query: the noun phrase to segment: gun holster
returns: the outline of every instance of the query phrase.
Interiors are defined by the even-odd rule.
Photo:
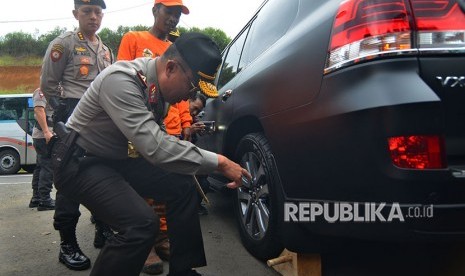
[[[49,102],[52,107],[54,111],[54,112],[52,116],[53,126],[59,122],[66,122],[75,108],[79,101],[79,99],[71,98],[61,98],[54,96],[55,97],[51,97]]]
[[[59,122],[55,124],[54,131],[57,134],[53,136],[48,145],[48,150],[51,158],[51,162],[54,169],[61,169],[66,165],[73,154],[77,147],[75,143],[78,136],[78,134],[76,131],[67,129],[67,128],[63,122]]]

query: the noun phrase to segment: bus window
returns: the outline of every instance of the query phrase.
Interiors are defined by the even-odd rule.
[[[34,108],[33,98],[31,97],[32,98],[28,98],[28,108]]]
[[[14,95],[0,95],[0,174],[9,174],[16,173],[22,167],[29,171],[36,163],[36,154],[31,136],[33,127],[35,122],[33,107],[32,94],[18,94]]]

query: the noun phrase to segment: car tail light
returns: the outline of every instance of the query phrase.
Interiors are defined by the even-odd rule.
[[[417,54],[421,48],[426,52],[446,48],[459,48],[464,49],[465,43],[465,17],[455,0],[346,0],[341,3],[334,21],[325,69],[325,74],[358,62],[386,56],[409,55]]]
[[[444,145],[444,140],[442,137],[434,135],[424,135],[422,136],[401,136],[388,138],[389,151],[394,165],[401,168],[412,169],[437,169],[446,168]]]
[[[415,17],[415,21],[418,31],[418,35],[417,40],[420,51],[425,48],[445,49],[450,48],[457,48],[465,46],[465,18],[464,14],[457,3],[455,1],[443,0],[411,0],[413,10]]]

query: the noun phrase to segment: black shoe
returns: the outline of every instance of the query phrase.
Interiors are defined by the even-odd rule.
[[[31,198],[29,205],[29,208],[33,208],[38,207],[38,206],[40,202],[40,200],[39,199]]]
[[[40,211],[51,210],[55,210],[55,200],[51,199],[46,201],[41,201],[38,205],[37,210]]]
[[[201,276],[203,275],[194,270],[188,270],[186,271],[178,272],[174,273],[170,273],[166,275],[168,276]]]
[[[68,268],[72,270],[85,270],[90,268],[91,264],[90,259],[82,252],[77,244],[66,244],[62,243],[60,246],[59,261],[65,265]]]
[[[204,205],[200,204],[198,210],[198,214],[201,215],[208,215],[208,211],[206,207]]]
[[[96,248],[101,248],[105,245],[106,241],[113,238],[114,234],[112,230],[106,225],[102,223],[96,223],[95,227],[94,246]]]

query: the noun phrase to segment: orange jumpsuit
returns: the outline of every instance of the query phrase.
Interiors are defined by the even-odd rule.
[[[164,41],[154,36],[148,31],[132,31],[125,34],[122,38],[118,51],[117,60],[132,60],[141,57],[150,57],[154,58],[162,55],[171,44],[171,41]],[[188,101],[181,101],[181,102],[170,106],[168,113],[164,120],[166,128],[168,134],[179,136],[184,128],[190,127],[192,123],[192,118],[189,111],[189,105]],[[151,199],[146,199],[151,206],[155,206],[155,210],[160,219],[160,231],[167,231],[165,204],[154,204]]]

